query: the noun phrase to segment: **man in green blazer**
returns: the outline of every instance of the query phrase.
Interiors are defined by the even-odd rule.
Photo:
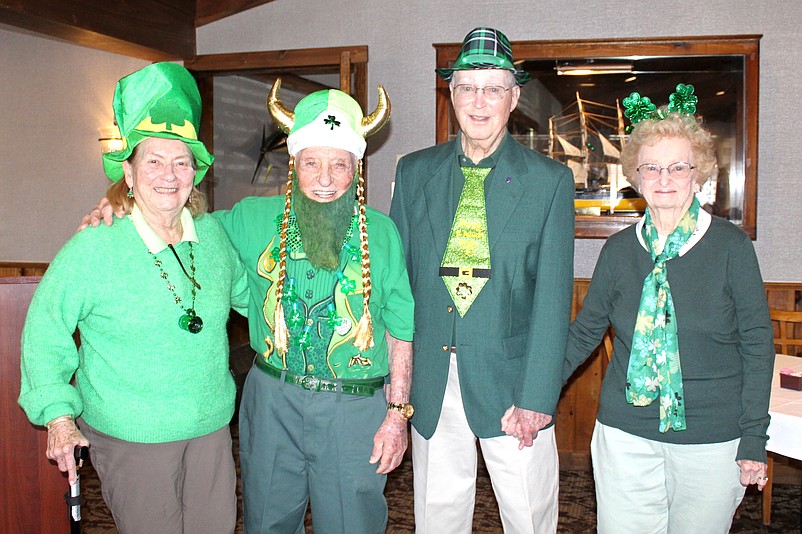
[[[391,216],[400,230],[415,302],[414,371],[411,401],[416,411],[412,421],[416,532],[471,532],[477,460],[476,443],[479,439],[507,532],[556,532],[558,505],[558,461],[552,421],[562,385],[561,375],[573,287],[574,183],[570,169],[517,143],[507,132],[507,123],[529,75],[514,67],[509,41],[500,31],[479,27],[468,34],[454,66],[437,72],[450,83],[451,99],[460,129],[457,139],[404,156],[398,163]],[[478,171],[485,181],[475,188],[469,185]]]

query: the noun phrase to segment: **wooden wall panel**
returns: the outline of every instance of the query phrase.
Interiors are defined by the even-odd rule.
[[[47,441],[47,432],[30,424],[17,402],[20,384],[20,336],[29,304],[40,278],[34,277],[10,278],[0,278],[0,478],[5,488],[0,504],[0,532],[15,533],[68,533],[70,528],[66,505],[63,496],[68,488],[66,476],[61,474],[56,466],[48,461],[45,456]]]
[[[41,277],[44,273],[48,265],[47,263],[25,263],[16,262],[12,263],[0,263],[0,277],[24,277],[37,276]]]

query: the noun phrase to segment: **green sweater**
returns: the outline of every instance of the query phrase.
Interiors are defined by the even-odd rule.
[[[337,314],[351,325],[334,332],[326,331],[327,344],[316,351],[312,360],[294,345],[284,359],[273,350],[273,316],[279,267],[276,261],[279,243],[277,219],[283,215],[284,197],[250,197],[239,202],[229,211],[218,211],[214,214],[223,224],[248,273],[251,299],[248,311],[251,346],[275,367],[289,369],[295,373],[351,379],[363,379],[387,376],[389,372],[388,351],[385,332],[400,340],[412,341],[414,305],[399,235],[394,223],[384,214],[369,207],[367,211],[372,291],[370,306],[374,332],[374,346],[362,354],[353,346],[353,330],[362,314],[361,266],[359,260],[345,260],[344,274],[357,285],[355,290],[344,295],[340,283],[329,285],[321,282],[321,291],[303,297],[309,302],[325,302],[326,292],[336,305]],[[314,269],[302,253],[294,252],[288,255],[288,276],[315,279],[332,277]],[[349,243],[359,247],[359,234],[355,231]],[[313,285],[305,280],[302,285],[304,292],[312,289]],[[325,312],[312,306],[311,313]],[[298,329],[290,329],[297,340]]]
[[[564,374],[566,380],[597,346],[609,324],[615,329],[614,351],[603,382],[597,419],[601,423],[650,440],[681,444],[715,443],[741,438],[737,458],[765,462],[770,391],[774,357],[773,335],[763,283],[752,243],[744,233],[727,221],[713,216],[711,225],[702,239],[686,252],[667,263],[667,272],[675,307],[685,399],[687,430],[659,433],[658,401],[646,407],[636,407],[627,403],[625,396],[625,382],[635,323],[643,281],[653,266],[650,256],[637,239],[634,225],[609,238],[602,250],[582,309],[571,326]]]
[[[242,308],[247,304],[247,283],[244,271],[218,221],[207,216],[194,220],[199,242],[193,244],[198,284],[195,308],[204,323],[201,333],[192,334],[178,327],[183,310],[179,308],[129,216],[110,227],[89,228],[73,236],[52,261],[33,298],[22,335],[21,388],[19,402],[32,422],[41,425],[61,415],[80,416],[95,429],[116,438],[132,442],[155,443],[189,439],[213,432],[229,422],[234,410],[235,386],[229,368],[226,325],[231,307]],[[190,284],[169,248],[156,254],[185,307],[191,305]],[[189,243],[181,242],[174,246],[189,271]],[[72,335],[77,327],[80,331],[81,348],[77,351]],[[75,385],[69,384],[74,373]]]

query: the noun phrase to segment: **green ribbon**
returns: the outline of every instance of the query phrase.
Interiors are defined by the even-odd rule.
[[[627,372],[626,394],[627,402],[635,406],[646,406],[659,396],[660,408],[659,432],[663,433],[671,429],[678,431],[686,429],[684,394],[674,304],[667,276],[667,262],[677,256],[696,228],[700,205],[695,197],[689,210],[684,214],[674,231],[667,237],[663,250],[659,254],[655,252],[659,247],[659,237],[648,208],[641,233],[654,264],[653,270],[644,279]]]
[[[446,267],[471,268],[490,268],[490,258],[484,190],[484,181],[492,168],[468,167],[461,167],[465,182],[455,214],[448,242],[441,266]],[[442,276],[443,280],[460,315],[464,316],[488,280],[487,278],[452,276]]]

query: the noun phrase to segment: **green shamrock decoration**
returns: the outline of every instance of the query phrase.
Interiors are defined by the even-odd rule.
[[[150,109],[152,124],[166,124],[166,130],[172,130],[172,125],[184,126],[187,114],[178,107],[174,101],[164,101],[167,99],[161,99]]]
[[[624,106],[624,115],[630,120],[632,124],[636,124],[641,121],[647,118],[651,118],[657,108],[651,101],[649,97],[641,96],[638,92],[634,92],[628,97],[624,98],[622,102]]]
[[[678,84],[676,88],[676,92],[671,94],[669,98],[668,111],[691,115],[696,114],[696,105],[698,101],[698,97],[694,93],[694,88],[692,85]]]
[[[334,115],[328,115],[328,118],[324,119],[324,124],[329,125],[331,125],[331,130],[333,130],[335,126],[340,126],[341,122],[337,121]]]

